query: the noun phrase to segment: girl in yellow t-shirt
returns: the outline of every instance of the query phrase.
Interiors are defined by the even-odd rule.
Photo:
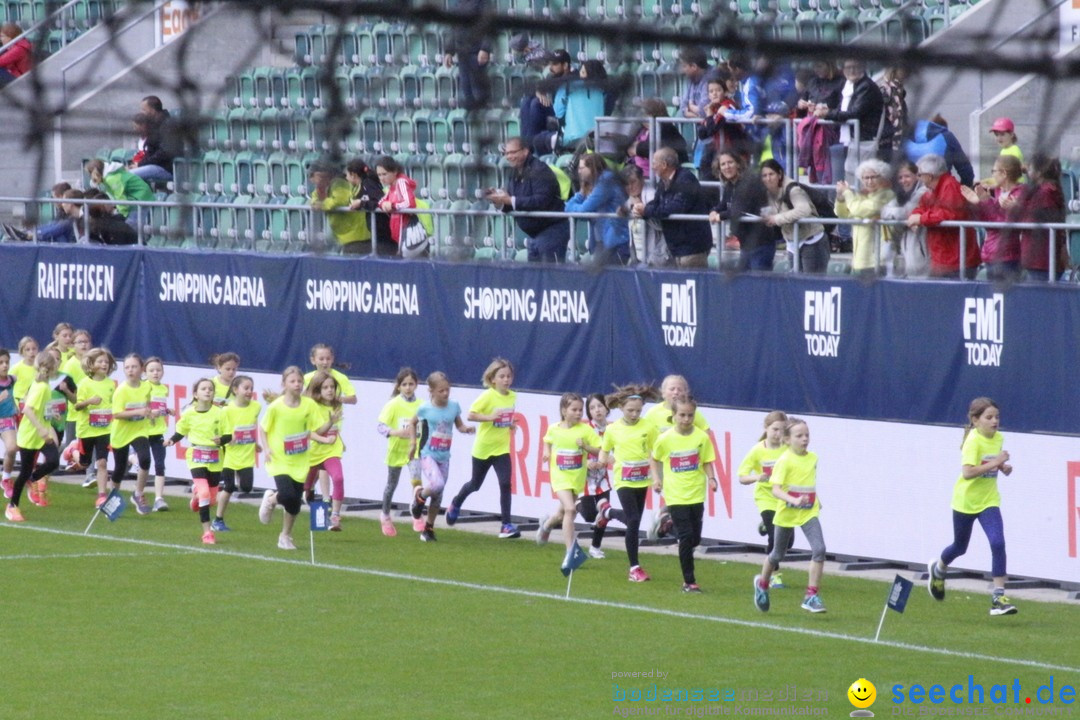
[[[307,372],[304,377],[305,387],[309,385],[315,372],[321,370],[332,376],[338,385],[339,399],[342,404],[353,405],[357,404],[357,398],[355,388],[346,376],[335,367],[335,357],[332,347],[324,343],[317,343],[310,350],[309,359],[315,370]],[[349,366],[342,366],[345,370]]]
[[[595,431],[589,424],[582,422],[584,403],[580,395],[566,392],[560,399],[560,422],[549,427],[543,439],[543,460],[550,468],[551,488],[560,503],[555,513],[541,518],[536,535],[537,544],[547,543],[551,530],[561,523],[567,553],[563,566],[570,560],[575,537],[574,526],[577,498],[584,490],[589,467],[588,454],[599,454],[600,440]]]
[[[124,381],[114,391],[112,402],[112,423],[110,431],[110,443],[112,447],[114,467],[112,475],[113,486],[118,490],[127,471],[129,453],[133,449],[137,458],[136,489],[130,498],[138,514],[145,515],[151,513],[151,507],[144,499],[144,492],[151,464],[149,437],[151,425],[156,423],[150,412],[150,384],[143,380],[144,363],[140,355],[131,352],[124,359],[123,365]]]
[[[5,511],[5,517],[12,522],[20,522],[24,520],[18,507],[23,489],[29,481],[35,483],[55,470],[59,464],[58,438],[55,429],[45,419],[45,411],[51,392],[47,379],[56,371],[58,363],[50,353],[40,353],[35,360],[35,379],[24,399],[23,418],[19,428],[17,438],[20,460],[20,472],[14,483],[9,503]],[[44,457],[41,463],[35,463],[39,452]]]
[[[646,582],[651,578],[639,565],[639,529],[649,490],[649,457],[659,433],[655,425],[641,416],[645,401],[655,401],[661,397],[653,387],[645,385],[626,385],[606,397],[606,404],[611,409],[620,409],[622,414],[620,420],[607,424],[598,461],[604,467],[612,466],[611,477],[621,508],[614,508],[609,505],[601,510],[596,524],[614,519],[626,525],[625,544],[629,566],[628,580],[632,582]]]
[[[211,356],[210,361],[217,371],[217,375],[213,379],[215,389],[214,398],[214,406],[224,407],[230,398],[232,383],[237,373],[240,362],[240,356],[233,352],[225,352]]]
[[[696,403],[692,398],[684,397],[675,401],[673,419],[674,427],[659,436],[652,450],[650,465],[654,492],[664,492],[678,540],[680,564],[683,576],[683,592],[700,594],[701,590],[696,582],[693,552],[701,540],[706,489],[715,492],[717,488],[715,468],[715,451],[708,435],[695,425]]]
[[[996,403],[988,397],[978,397],[971,402],[968,413],[969,420],[962,445],[962,471],[954,487],[952,502],[954,538],[953,543],[943,550],[939,558],[932,559],[928,568],[928,589],[934,599],[940,601],[945,598],[945,579],[948,566],[967,551],[972,529],[977,519],[988,538],[992,556],[992,573],[993,589],[989,614],[993,616],[1017,614],[1017,610],[1004,595],[1004,584],[1006,573],[1006,550],[1000,505],[1001,499],[997,484],[998,471],[1007,476],[1012,472],[1009,453],[1003,450],[1003,437],[999,431],[1000,412]]]
[[[94,348],[84,357],[83,368],[87,376],[79,383],[76,396],[75,410],[80,412],[77,418],[77,436],[81,443],[79,465],[88,466],[92,457],[95,466],[98,491],[96,505],[100,506],[107,498],[107,459],[110,440],[109,434],[112,418],[112,398],[116,384],[109,376],[116,368],[116,361],[110,352],[103,348]]]
[[[812,613],[825,613],[826,609],[818,593],[823,570],[826,550],[819,518],[820,506],[816,491],[817,455],[807,449],[810,439],[808,425],[804,420],[793,418],[788,421],[785,434],[788,448],[775,463],[770,479],[773,494],[778,501],[775,517],[775,540],[773,550],[765,559],[761,573],[754,578],[754,604],[762,612],[769,611],[769,584],[771,575],[775,572],[789,547],[796,527],[801,528],[811,550],[808,587],[801,607]]]
[[[145,361],[145,373],[150,389],[150,413],[155,422],[149,433],[148,440],[155,473],[154,482],[155,499],[152,508],[153,512],[167,511],[169,507],[164,498],[166,451],[164,443],[164,436],[168,429],[168,416],[176,414],[168,407],[169,387],[161,382],[164,372],[163,362],[160,357],[152,356]]]
[[[494,358],[483,374],[483,384],[488,388],[473,402],[468,414],[468,421],[480,423],[473,446],[471,479],[459,491],[447,508],[446,521],[449,526],[455,525],[465,499],[482,486],[489,469],[494,468],[499,485],[501,524],[499,539],[511,539],[520,537],[519,529],[511,522],[511,464],[510,455],[511,435],[516,426],[515,407],[517,394],[510,389],[513,381],[514,371],[512,364],[503,358]]]
[[[389,538],[397,534],[390,517],[390,513],[393,497],[403,467],[408,467],[413,487],[419,485],[419,461],[415,456],[416,445],[412,428],[420,403],[416,395],[419,379],[415,371],[405,366],[397,374],[391,398],[382,409],[378,418],[377,432],[389,439],[386,460],[388,469],[387,482],[384,488],[380,518],[382,533]]]
[[[252,491],[254,480],[254,469],[257,453],[261,451],[258,441],[258,420],[261,409],[260,403],[253,398],[255,393],[253,379],[245,375],[235,375],[230,389],[231,401],[223,409],[223,433],[232,437],[226,448],[221,475],[222,489],[217,498],[215,518],[210,527],[216,532],[227,532],[231,530],[225,522],[225,514],[232,495],[238,490],[247,493]]]
[[[340,513],[344,498],[344,480],[341,460],[345,449],[341,437],[343,412],[340,388],[334,376],[325,371],[317,370],[307,386],[306,393],[316,404],[317,410],[309,428],[312,432],[313,443],[309,453],[310,470],[305,485],[305,490],[310,490],[317,478],[320,482],[322,493],[331,498],[331,512],[329,531],[341,532]],[[331,483],[327,494],[327,476]]]
[[[13,391],[15,400],[20,409],[24,398],[35,378],[36,374],[34,363],[39,350],[39,345],[33,337],[25,336],[18,342],[18,352],[21,358],[11,369],[11,374],[17,379]]]
[[[775,462],[788,449],[783,440],[788,419],[784,411],[772,411],[765,416],[763,434],[743,459],[738,470],[739,482],[744,485],[755,485],[754,500],[761,517],[761,522],[758,527],[759,534],[767,537],[767,545],[766,554],[771,553],[774,546],[775,531],[773,521],[776,511],[777,499],[773,496],[770,479]],[[770,587],[774,589],[784,588],[778,566],[770,579]]]
[[[73,348],[75,329],[70,323],[64,322],[60,322],[54,328],[52,334],[53,342],[60,353],[60,361],[58,365],[58,369],[74,355],[74,348]]]
[[[201,540],[205,544],[216,544],[216,537],[211,526],[210,508],[217,500],[225,445],[231,440],[231,436],[224,432],[224,411],[213,404],[215,393],[215,384],[210,378],[199,378],[192,387],[193,401],[183,412],[177,422],[174,433],[165,444],[169,448],[184,437],[188,437],[189,445],[186,452],[186,462],[193,480],[191,507],[192,511],[198,512],[202,530]]]

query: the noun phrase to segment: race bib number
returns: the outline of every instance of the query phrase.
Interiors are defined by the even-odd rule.
[[[250,425],[246,426],[238,426],[234,428],[232,435],[232,445],[250,445],[256,442],[257,433],[255,425]]]
[[[496,418],[493,424],[494,427],[503,428],[509,428],[512,424],[514,413],[514,408],[506,408],[497,410],[495,414]]]
[[[812,508],[816,501],[816,492],[807,492],[789,491],[789,494],[797,498],[808,498],[808,504],[803,505],[801,506],[797,504],[787,503],[787,507],[795,509],[807,509]]]
[[[769,483],[772,474],[775,461],[762,461],[762,473],[765,478],[758,482],[765,483]]]
[[[57,399],[49,400],[46,405],[45,418],[47,420],[59,419],[65,416],[67,409],[67,403],[65,399]],[[111,421],[111,412],[110,419]]]
[[[0,433],[8,431],[15,431],[17,426],[16,421],[14,417],[5,417],[0,419]]]
[[[112,419],[112,414],[111,410],[90,410],[88,414],[89,424],[91,427],[98,428],[106,428],[110,426]]]
[[[981,475],[981,477],[986,478],[996,479],[998,476],[998,468],[986,472]],[[986,455],[982,457],[982,463],[986,463],[992,461],[996,458],[996,455]]]
[[[669,458],[671,470],[676,473],[697,471],[699,464],[699,451],[695,449],[671,453]]]
[[[428,440],[428,446],[430,450],[437,451],[449,451],[451,447],[452,437],[450,434],[437,432],[431,434]]]
[[[163,399],[153,398],[150,402],[150,407],[151,413],[155,416],[163,416],[167,414],[167,402]]]
[[[192,446],[192,462],[202,464],[214,465],[220,463],[220,448],[209,446]]]
[[[640,482],[648,479],[649,473],[649,465],[648,461],[638,461],[636,462],[624,462],[621,469],[621,476],[624,481],[633,482]]]
[[[556,449],[556,467],[561,471],[573,471],[581,469],[583,465],[583,452],[579,449],[574,450],[566,449]]]
[[[125,411],[138,411],[139,414],[126,418],[131,422],[140,421],[146,419],[145,413],[147,409],[147,404],[143,403],[130,403],[125,405]]]
[[[306,453],[309,447],[309,436],[307,432],[286,436],[283,443],[283,447],[285,455],[294,455]]]

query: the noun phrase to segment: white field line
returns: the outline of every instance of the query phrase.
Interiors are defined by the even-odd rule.
[[[30,554],[0,555],[0,562],[26,560],[45,560],[66,559],[99,558],[141,557],[164,556],[175,556],[177,552],[129,552],[119,553],[97,552],[89,552],[85,553],[47,554]],[[187,554],[197,551],[197,549],[190,549]]]
[[[131,544],[177,551],[187,554],[205,554],[327,570],[473,590],[622,610],[779,632],[948,657],[1080,674],[1080,668],[1022,658],[1011,658],[891,641],[875,641],[870,637],[863,637],[839,633],[710,615],[706,615],[597,599],[572,597],[568,599],[561,594],[536,591],[349,566],[318,563],[314,565],[308,560],[294,557],[277,557],[227,550],[220,548],[204,548],[131,538],[123,538],[41,527],[0,523],[1,528]]]

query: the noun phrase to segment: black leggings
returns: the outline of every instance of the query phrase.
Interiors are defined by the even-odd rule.
[[[141,470],[149,471],[151,463],[151,456],[148,438],[144,437],[137,437],[129,445],[113,448],[114,469],[111,478],[115,488],[119,488],[127,470],[129,451],[133,448],[138,458],[138,465]]]
[[[165,473],[166,449],[164,445],[164,435],[152,435],[148,438],[151,455],[153,460],[155,476],[164,477]]]
[[[470,494],[479,490],[485,479],[489,469],[494,468],[500,489],[500,500],[501,522],[508,525],[511,521],[511,461],[509,453],[481,459],[472,457],[472,463],[473,470],[471,480],[465,484],[454,498],[452,502],[454,506],[460,508]]]
[[[638,565],[639,531],[642,515],[648,490],[648,486],[642,487],[623,487],[616,490],[622,509],[612,509],[610,513],[611,517],[625,524],[627,528],[625,539],[625,544],[629,563],[631,568]]]
[[[694,570],[694,548],[700,544],[703,522],[704,502],[686,505],[667,505],[674,524],[678,541],[679,557],[684,583],[690,584],[696,582]]]
[[[223,474],[219,471],[215,471],[205,467],[197,467],[190,470],[193,479],[206,479],[208,488],[215,488],[219,486]],[[210,506],[200,504],[198,509],[200,517],[200,521],[205,523],[210,521]],[[215,497],[211,494],[211,500]],[[195,490],[193,487],[193,494]]]
[[[762,522],[766,529],[767,539],[767,555],[771,555],[774,547],[775,537],[775,528],[773,521],[775,514],[775,510],[765,510],[760,512]],[[785,550],[790,550],[793,545],[794,538],[794,534],[791,534],[787,549]],[[779,570],[779,563],[774,567],[774,572]]]
[[[107,459],[110,439],[109,433],[99,436],[87,438],[81,438],[80,465],[89,466],[92,460],[96,462],[100,460]]]
[[[582,496],[578,498],[578,510],[587,523],[593,523],[597,517],[598,513],[598,505],[603,503],[600,501],[610,502],[610,491],[605,491],[599,494],[595,495]],[[607,528],[593,527],[592,547],[600,548],[606,529]]]
[[[47,443],[42,447],[38,449],[19,448],[20,471],[14,484],[11,504],[17,507],[24,487],[29,480],[37,481],[53,472],[59,466],[59,449],[55,444]],[[39,451],[43,457],[43,462],[34,464]]]
[[[303,487],[304,483],[295,481],[291,476],[285,475],[275,475],[274,479],[277,490],[277,501],[287,513],[294,516],[299,514],[302,502]]]
[[[225,468],[221,471],[222,490],[226,493],[236,493],[238,486],[240,491],[246,493],[251,493],[253,486],[253,468],[243,468],[239,469]],[[237,478],[240,482],[237,486]]]

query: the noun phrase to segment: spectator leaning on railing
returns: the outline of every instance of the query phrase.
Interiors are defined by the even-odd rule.
[[[926,241],[926,229],[922,227],[902,227],[892,226],[892,233],[898,254],[893,265],[886,264],[886,274],[890,277],[921,277],[927,274],[929,267],[929,257]],[[882,208],[881,214],[882,220],[899,221],[906,221],[917,206],[921,197],[928,191],[919,179],[916,165],[909,161],[902,161],[896,170],[896,183],[894,187],[895,198]]]
[[[768,201],[766,190],[758,173],[748,169],[746,160],[741,154],[725,149],[714,159],[713,168],[722,183],[719,200],[710,213],[710,223],[729,222],[729,234],[724,240],[725,247],[739,248],[738,271],[772,271],[776,246],[774,231],[759,222],[746,222],[745,215],[759,218]]]
[[[1062,168],[1058,159],[1039,153],[1033,155],[1028,167],[1029,181],[1020,200],[1020,222],[1031,223],[1061,223],[1065,222],[1066,206],[1060,182]],[[1028,280],[1045,282],[1049,280],[1050,260],[1050,231],[1041,229],[1021,229],[1020,234],[1021,262]],[[1067,268],[1069,259],[1065,241],[1065,234],[1060,230],[1053,231],[1055,255],[1055,274],[1059,275]]]
[[[0,55],[0,88],[26,73],[32,68],[32,46],[29,40],[23,36]],[[17,24],[8,22],[0,26],[0,46],[7,46],[23,33]]]
[[[658,219],[661,223],[666,243],[677,268],[708,267],[708,254],[712,246],[712,235],[708,223],[704,221],[709,211],[709,203],[698,180],[690,170],[679,166],[677,153],[669,148],[661,148],[653,156],[652,169],[658,181],[654,199],[647,204],[637,203],[632,210],[632,216],[647,219]],[[702,215],[703,222],[674,220],[669,216],[682,214]]]
[[[963,221],[969,219],[968,204],[961,191],[961,184],[949,171],[945,160],[941,155],[929,154],[919,159],[917,163],[919,178],[927,189],[907,223],[910,228],[925,227],[927,231],[927,243],[930,254],[930,276],[941,278],[959,278],[961,232],[965,243],[964,256],[965,278],[974,279],[981,258],[974,228],[941,227],[941,223],[948,221]]]
[[[566,212],[616,213],[626,200],[627,196],[615,172],[607,167],[606,163],[600,154],[592,153],[581,156],[577,171],[581,182],[581,190],[566,203]],[[590,231],[588,245],[588,250],[598,264],[611,264],[626,265],[629,259],[629,232],[627,220],[623,218],[597,218],[589,220]]]
[[[507,213],[515,211],[560,212],[564,211],[564,204],[560,196],[559,184],[551,168],[530,153],[522,138],[514,137],[505,142],[503,154],[510,166],[505,189],[488,188],[486,198],[498,208]],[[529,238],[527,242],[529,262],[564,262],[569,238],[569,221],[565,218],[543,217],[519,217],[515,218],[517,225]]]
[[[876,158],[861,162],[856,171],[860,181],[860,188],[857,193],[844,180],[837,183],[837,195],[834,207],[837,217],[870,220],[881,219],[882,208],[896,197],[890,186],[891,167],[886,163]],[[891,228],[887,226],[855,225],[852,233],[853,243],[852,272],[857,275],[862,274],[877,275],[892,264]],[[875,242],[875,237],[880,237],[880,248]]]
[[[790,253],[795,251],[795,222],[818,217],[817,209],[803,188],[790,179],[786,178],[782,167],[775,159],[768,159],[761,163],[760,176],[767,192],[769,212],[765,214],[763,221],[766,227],[779,227]],[[830,255],[829,238],[822,224],[808,221],[799,223],[798,230],[799,267],[802,273],[821,274],[826,272]]]
[[[1020,179],[1023,173],[1020,162],[1015,156],[1001,155],[995,161],[992,173],[992,186],[977,183],[974,189],[962,185],[961,191],[972,206],[973,214],[980,220],[997,223],[1013,220],[1020,215],[1020,204],[1024,189]],[[991,281],[1014,281],[1019,278],[1021,265],[1019,234],[1015,231],[996,228],[987,228],[981,251],[981,259],[987,270],[987,279]]]

